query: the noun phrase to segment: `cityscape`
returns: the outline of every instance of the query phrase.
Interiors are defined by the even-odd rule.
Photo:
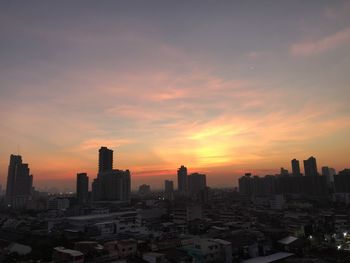
[[[0,0],[0,263],[350,263],[350,0],[117,0],[62,0],[56,1],[34,0]]]
[[[324,166],[319,174],[316,158],[312,156],[304,161],[304,175],[296,158],[291,161],[292,173],[282,167],[279,174],[258,177],[248,173],[239,178],[238,187],[228,186],[224,188],[212,188],[207,185],[205,174],[195,172],[189,174],[186,166],[182,165],[177,169],[177,182],[165,179],[162,191],[153,191],[148,183],[140,185],[138,191],[131,192],[132,173],[128,170],[114,169],[113,150],[103,145],[98,151],[98,174],[92,182],[90,192],[89,177],[88,173],[76,173],[76,191],[72,193],[51,193],[37,191],[34,186],[35,178],[30,172],[29,164],[23,162],[21,155],[10,155],[6,191],[1,203],[1,261],[7,262],[201,262],[350,262],[350,169],[344,169],[338,172],[333,168]]]

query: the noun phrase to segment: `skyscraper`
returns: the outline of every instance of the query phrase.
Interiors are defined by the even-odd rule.
[[[194,173],[188,176],[188,191],[191,196],[195,196],[202,190],[206,188],[206,174]]]
[[[292,172],[293,176],[300,176],[301,174],[300,169],[300,165],[298,160],[294,159],[291,162],[292,168]]]
[[[169,180],[165,180],[164,184],[165,190],[164,189],[165,194],[165,198],[168,200],[173,200],[174,198],[174,186],[173,181]]]
[[[177,172],[178,180],[178,189],[179,193],[184,194],[186,194],[188,189],[188,182],[187,173],[187,169],[186,167],[182,165],[178,170]]]
[[[113,150],[109,149],[106,147],[101,147],[99,150],[99,173],[100,173],[113,170]]]
[[[77,176],[76,189],[77,199],[79,204],[85,204],[88,200],[88,193],[89,179],[86,173],[78,173]]]
[[[124,170],[113,169],[113,150],[111,150],[106,147],[101,147],[99,150],[99,172],[97,178],[93,180],[92,187],[92,197],[94,201],[129,201],[130,197],[131,188],[131,184],[130,171],[128,170],[122,171]]]
[[[174,186],[173,181],[169,180],[165,180],[164,187],[165,185],[165,192],[173,192],[174,190]]]
[[[7,204],[15,208],[24,208],[28,200],[32,193],[32,184],[33,178],[30,174],[30,170],[28,164],[22,163],[22,157],[19,155],[10,155],[10,161],[8,171],[7,183],[6,194],[6,200]]]
[[[304,167],[305,175],[308,176],[317,176],[318,174],[316,160],[312,155],[311,157],[306,160],[304,160]]]

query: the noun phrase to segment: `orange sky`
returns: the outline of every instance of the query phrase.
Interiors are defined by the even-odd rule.
[[[318,1],[279,3],[270,8],[257,2],[251,5],[234,3],[214,4],[210,1],[180,5],[152,1],[149,5],[125,3],[69,3],[63,1],[54,5],[16,4],[0,3],[0,18],[2,42],[0,46],[0,183],[5,184],[10,153],[19,152],[29,164],[34,177],[34,184],[39,187],[73,188],[76,172],[88,172],[90,178],[96,177],[98,148],[103,145],[115,150],[115,168],[131,169],[134,188],[143,183],[149,183],[154,187],[160,187],[164,179],[175,178],[177,168],[184,163],[192,173],[196,171],[206,173],[210,186],[235,186],[238,176],[251,171],[257,174],[278,173],[281,166],[290,170],[290,160],[296,158],[301,161],[314,154],[319,166],[328,165],[338,170],[349,167],[350,141],[350,87],[350,30],[350,1]]]

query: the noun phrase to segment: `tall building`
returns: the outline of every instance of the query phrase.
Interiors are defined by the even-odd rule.
[[[173,181],[169,180],[165,180],[164,184],[165,190],[164,189],[165,194],[165,198],[168,200],[173,200],[174,198],[174,186]]]
[[[193,173],[188,176],[188,191],[191,196],[195,196],[200,193],[200,191],[205,189],[206,187],[206,175],[204,174],[197,173]]]
[[[113,150],[109,149],[106,147],[101,147],[99,150],[99,173],[100,173],[113,170]]]
[[[23,164],[21,155],[10,155],[10,161],[8,171],[7,183],[6,192],[6,201],[7,205],[16,208],[25,208],[26,204],[32,193],[32,187],[33,177],[30,173],[29,165],[24,163]]]
[[[186,194],[188,190],[188,182],[187,173],[187,169],[186,167],[182,165],[177,171],[178,181],[178,189],[179,193],[184,194]]]
[[[87,203],[88,199],[88,193],[89,179],[86,173],[78,173],[77,176],[76,189],[77,199],[79,204],[83,204]]]
[[[164,187],[165,185],[165,192],[174,192],[174,186],[173,181],[169,180],[165,180]]]
[[[97,178],[93,180],[92,187],[92,199],[95,201],[130,201],[131,184],[131,180],[130,171],[128,170],[122,171],[124,170],[113,169],[113,151],[104,146],[99,149],[99,172]]]
[[[316,160],[312,155],[309,159],[305,160],[304,161],[304,167],[305,175],[308,176],[317,176],[318,174]]]
[[[293,176],[300,176],[301,174],[300,169],[300,165],[298,160],[294,159],[291,162],[292,168],[292,172]]]
[[[131,186],[130,171],[125,169],[125,171],[121,170],[114,169],[114,170],[101,174],[93,181],[92,186],[92,197],[94,201],[129,201],[130,199]]]

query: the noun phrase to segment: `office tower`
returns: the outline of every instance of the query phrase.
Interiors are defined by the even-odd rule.
[[[168,200],[173,200],[174,198],[174,186],[173,181],[169,180],[165,180],[164,187],[165,185],[165,198]]]
[[[298,160],[294,159],[291,162],[292,168],[292,172],[293,176],[300,176],[301,174],[300,169],[300,165]]]
[[[30,173],[30,170],[28,164],[22,163],[22,157],[19,155],[10,155],[10,161],[8,171],[7,183],[6,194],[6,201],[7,205],[16,208],[24,208],[28,200],[32,193],[32,183],[33,177]]]
[[[282,166],[280,170],[280,175],[283,176],[289,176],[289,171],[288,170],[283,168]]]
[[[101,147],[99,150],[99,173],[100,173],[113,170],[113,150],[109,149],[106,147]]]
[[[99,172],[97,178],[93,180],[92,187],[92,199],[95,201],[130,201],[131,184],[131,180],[130,171],[128,170],[122,171],[124,170],[113,169],[113,151],[105,147],[101,147],[99,151]]]
[[[151,191],[150,185],[144,184],[143,184],[139,186],[139,190],[138,191],[140,195],[146,195],[150,193]]]
[[[194,173],[188,176],[188,191],[191,196],[195,196],[202,190],[206,188],[206,174]]]
[[[308,176],[317,176],[318,174],[316,160],[312,155],[309,159],[305,160],[304,161],[304,167],[305,175]]]
[[[186,167],[182,165],[178,170],[177,172],[178,180],[178,190],[180,194],[186,194],[188,189],[188,182],[187,173],[187,169]]]
[[[76,189],[77,199],[79,204],[83,204],[87,203],[88,199],[88,193],[89,179],[86,173],[78,173],[77,176]]]

